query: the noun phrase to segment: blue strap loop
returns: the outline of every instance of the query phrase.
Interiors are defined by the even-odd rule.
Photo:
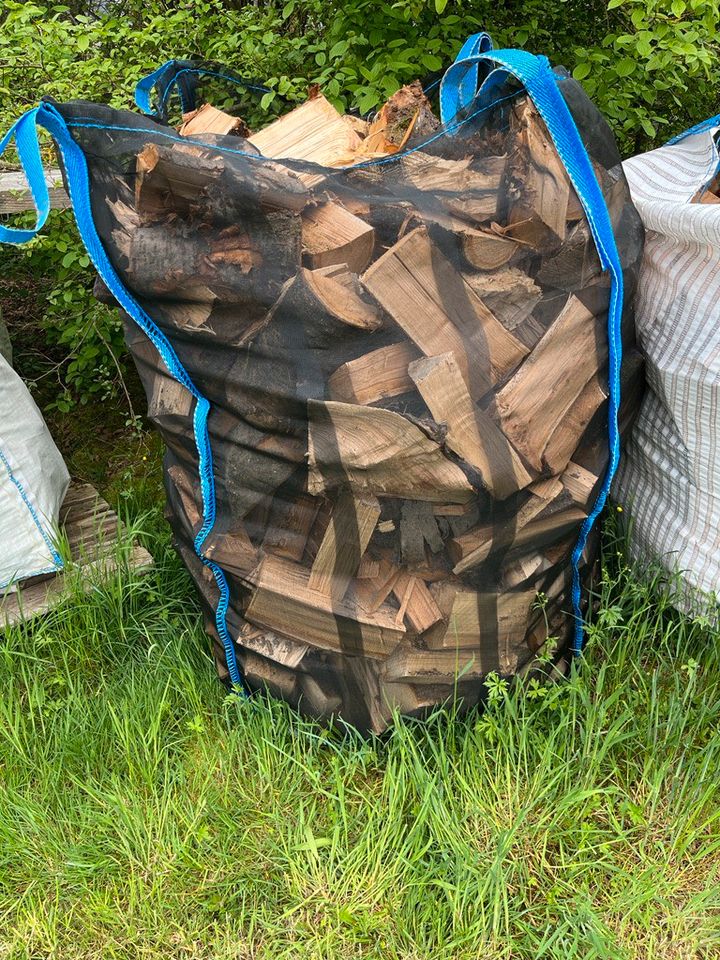
[[[440,91],[440,104],[442,126],[447,126],[457,115],[462,110],[469,107],[478,92],[480,61],[472,59],[493,50],[493,41],[489,34],[482,32],[469,36],[460,50],[453,65],[463,62],[467,63],[462,72],[453,72],[451,84],[446,82],[449,69],[441,80]]]
[[[175,89],[180,97],[182,113],[186,113],[196,108],[198,83],[201,78],[208,77],[224,80],[253,91],[265,93],[270,91],[268,87],[248,81],[218,65],[210,64],[203,66],[193,60],[170,60],[137,82],[135,90],[135,103],[143,113],[165,120],[167,116],[167,104],[172,93]],[[156,95],[157,103],[153,107],[152,98],[153,91]]]
[[[215,523],[216,509],[212,453],[208,427],[210,403],[194,384],[167,338],[127,289],[112,264],[104,248],[93,219],[90,195],[90,182],[87,161],[83,151],[73,138],[65,119],[51,103],[43,102],[40,106],[29,111],[18,120],[1,144],[3,150],[14,133],[21,162],[39,213],[37,226],[34,230],[24,231],[0,228],[0,242],[23,243],[33,238],[44,221],[41,210],[49,206],[49,197],[42,170],[36,126],[42,126],[52,135],[61,153],[71,204],[80,235],[89,256],[103,281],[123,309],[149,338],[157,350],[170,375],[189,391],[195,400],[193,419],[194,434],[198,455],[199,474],[203,507],[203,524],[194,541],[195,552],[214,575],[220,594],[215,616],[217,629],[225,650],[230,678],[236,687],[242,688],[242,680],[232,640],[227,629],[226,617],[230,595],[227,579],[222,569],[203,555],[203,545]]]
[[[39,143],[37,133],[36,118],[40,108],[33,108],[20,117],[13,125],[0,143],[0,158],[14,138],[20,161],[31,195],[36,212],[36,222],[34,228],[27,229],[13,228],[0,225],[0,242],[21,244],[33,239],[46,222],[50,209],[50,196],[43,169]]]
[[[558,81],[546,57],[539,57],[522,50],[500,50],[479,54],[456,62],[448,69],[443,80],[452,90],[466,73],[467,67],[476,61],[490,61],[502,69],[490,74],[490,82],[494,84],[502,70],[522,83],[544,122],[585,212],[603,269],[610,273],[611,283],[607,322],[609,370],[608,433],[609,457],[607,471],[593,508],[583,524],[572,555],[572,597],[575,626],[573,648],[575,655],[582,651],[584,640],[579,566],[588,537],[606,502],[619,460],[620,448],[618,413],[620,398],[620,370],[622,359],[621,327],[623,299],[623,279],[622,266],[607,205],[588,154],[572,115],[558,87]]]

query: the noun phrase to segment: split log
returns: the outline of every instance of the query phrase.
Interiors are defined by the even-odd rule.
[[[431,243],[426,228],[422,227],[412,231],[376,261],[363,276],[363,283],[376,299],[426,356],[453,352],[472,397],[476,400],[519,364],[528,351],[493,315],[464,279]]]
[[[309,426],[309,493],[316,495],[348,483],[358,496],[363,493],[442,503],[464,503],[473,497],[473,490],[463,471],[444,456],[439,446],[414,424],[398,414],[385,410],[330,401],[326,402],[310,400],[308,404]]]
[[[531,478],[511,444],[492,421],[489,415],[474,405],[459,367],[452,353],[445,353],[438,356],[425,358],[410,363],[408,371],[436,421],[447,424],[445,445],[478,471],[483,483],[496,498],[503,499],[531,482]]]
[[[313,563],[308,583],[309,588],[315,590],[335,600],[341,600],[347,591],[351,579],[355,576],[380,515],[380,506],[376,498],[365,495],[357,498],[348,490],[341,490],[334,505],[328,526]]]
[[[301,320],[306,331],[305,346],[327,351],[336,340],[354,331],[373,332],[381,327],[382,319],[378,306],[362,299],[358,291],[359,287],[353,288],[340,283],[318,271],[302,268],[294,280],[290,281],[283,292],[273,312],[282,318],[287,315],[288,321],[297,325]]]
[[[529,97],[518,100],[511,110],[510,119],[512,147],[507,166],[507,176],[503,188],[508,204],[507,223],[514,238],[528,243],[535,249],[542,252],[558,248],[565,238],[567,209],[572,188],[567,173],[544,123]]]
[[[391,154],[397,152],[407,146],[412,135],[413,141],[418,142],[428,138],[441,127],[439,119],[434,116],[429,102],[419,81],[415,80],[410,84],[402,87],[382,106],[375,119],[370,125],[360,152],[364,155],[372,154]]]
[[[465,275],[466,281],[482,300],[495,317],[510,331],[515,331],[532,313],[542,296],[542,290],[531,277],[519,269],[511,267],[494,273],[486,274]]]
[[[329,202],[306,208],[302,215],[302,240],[304,257],[307,267],[320,268],[338,264],[345,264],[353,272],[360,273],[368,264],[372,255],[375,239],[373,227],[337,203]]]
[[[564,487],[574,502],[580,506],[588,508],[595,498],[600,481],[599,477],[579,464],[570,462],[562,474],[561,481]]]
[[[359,148],[363,142],[358,134],[325,97],[321,95],[307,101],[252,135],[249,140],[265,157],[302,160],[331,167]]]
[[[382,606],[393,591],[395,584],[400,577],[402,572],[400,568],[396,566],[385,556],[379,559],[379,572],[374,578],[355,581],[354,590],[354,595],[358,604],[369,614],[373,614]]]
[[[405,628],[395,622],[396,611],[383,604],[373,614],[369,614],[358,605],[350,591],[344,599],[337,601],[309,588],[309,570],[281,558],[267,555],[263,560],[256,574],[256,586],[244,615],[250,622],[321,649],[378,659],[388,656],[405,635]]]
[[[456,230],[465,258],[471,266],[479,270],[488,271],[494,271],[507,264],[522,248],[521,244],[516,241],[490,229],[483,230],[467,227]],[[471,283],[474,289],[482,296],[475,283]],[[477,282],[481,285],[485,278],[478,278]],[[470,283],[472,278],[467,278]]]
[[[203,555],[234,575],[242,579],[252,573],[259,561],[259,555],[242,524],[236,522],[229,531],[221,532],[211,531],[202,546]]]
[[[303,710],[312,716],[322,719],[326,719],[337,713],[342,705],[342,698],[331,684],[309,674],[301,675],[299,682],[301,693],[300,705]]]
[[[262,545],[263,550],[276,554],[288,560],[298,562],[302,560],[309,535],[317,517],[321,501],[303,494],[291,499],[280,496],[275,496]]]
[[[294,670],[300,666],[310,648],[308,644],[299,643],[293,640],[282,638],[267,630],[262,630],[244,621],[233,632],[233,636],[240,645],[270,660],[274,660],[282,666]]]
[[[418,501],[406,500],[401,503],[400,537],[400,551],[403,563],[408,564],[425,561],[425,543],[433,554],[443,549],[444,544],[434,516],[432,504],[426,501]]]
[[[437,651],[417,650],[404,646],[385,663],[382,674],[383,680],[388,683],[397,682],[411,683],[415,685],[430,684],[452,685],[461,680],[478,682],[487,671],[483,668],[479,654],[475,651]]]
[[[298,692],[298,676],[294,670],[282,666],[274,661],[251,651],[240,650],[239,658],[244,677],[252,687],[265,688],[273,696],[287,701],[292,704],[296,701]]]
[[[574,455],[581,441],[586,440],[586,433],[589,425],[600,409],[607,402],[608,390],[602,384],[599,375],[594,375],[583,388],[576,400],[570,407],[561,421],[557,423],[543,453],[543,462],[547,470],[554,475],[560,474]],[[607,444],[605,440],[604,450],[606,456]]]
[[[430,591],[422,579],[403,570],[394,582],[392,591],[400,606],[396,619],[397,623],[406,619],[411,629],[417,634],[421,634],[428,630],[443,619],[443,615],[436,603]]]
[[[546,446],[557,429],[569,430],[565,418],[607,355],[607,346],[598,345],[598,330],[595,316],[575,297],[571,297],[563,310],[525,362],[495,397],[495,408],[503,431],[517,449],[536,470],[541,471],[544,465],[543,456]],[[578,433],[575,445],[582,437]]]
[[[148,397],[147,416],[160,427],[166,426],[166,418],[171,417],[177,417],[186,420],[191,414],[194,404],[194,397],[187,388],[171,376],[156,368],[153,372],[152,387]]]
[[[242,137],[247,137],[250,131],[246,124],[241,118],[232,116],[214,107],[207,102],[196,110],[183,114],[183,123],[179,130],[180,135],[188,137],[209,133],[223,136],[232,135]]]
[[[198,483],[193,481],[189,473],[178,464],[172,464],[166,469],[166,481],[173,486],[174,498],[170,489],[168,492],[179,508],[177,512],[187,531],[189,539],[193,540],[203,525],[202,500]]]
[[[528,497],[515,514],[491,523],[484,522],[449,541],[447,550],[455,565],[453,571],[457,576],[485,561],[493,551],[520,546],[527,542],[527,526],[563,494],[563,485],[558,479],[537,481],[528,492]]]
[[[476,225],[494,220],[498,212],[498,197],[506,161],[506,157],[490,158],[483,163],[470,156],[463,159],[446,159],[415,151],[403,157],[399,162],[398,177],[425,194],[432,194],[433,200],[449,213],[472,225]]]
[[[518,655],[525,648],[524,639],[531,607],[536,598],[536,590],[515,591],[502,594],[476,591],[467,588],[457,581],[446,581],[431,586],[430,591],[447,621],[447,628],[441,636],[432,638],[433,649],[456,651],[471,649],[478,652],[478,667],[484,667],[484,672],[499,668],[501,673],[510,673],[518,666]]]
[[[344,364],[331,375],[328,382],[329,395],[332,400],[364,405],[374,403],[383,399],[401,395],[412,390],[414,385],[408,373],[408,365],[421,355],[416,347],[407,340],[371,352]]]

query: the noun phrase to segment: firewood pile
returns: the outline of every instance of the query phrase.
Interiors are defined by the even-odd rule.
[[[559,663],[570,634],[570,555],[607,467],[608,352],[606,331],[609,279],[602,272],[584,212],[535,106],[523,93],[489,115],[446,134],[417,82],[397,92],[370,122],[340,113],[317,91],[301,105],[258,131],[208,104],[185,116],[179,135],[154,137],[149,129],[124,177],[104,170],[108,248],[125,281],[169,340],[195,384],[209,400],[217,518],[202,553],[224,569],[232,591],[227,623],[247,685],[267,689],[316,717],[336,714],[361,728],[381,732],[396,709],[415,715],[457,695],[467,707],[479,701],[488,672],[509,676],[536,667],[550,640]],[[148,393],[149,415],[165,437],[169,515],[180,552],[199,586],[222,675],[228,675],[216,624],[219,588],[191,546],[204,522],[190,392],[168,375],[148,337],[128,322],[128,341]],[[592,158],[618,236],[629,301],[643,237],[619,164],[604,165],[615,150],[605,125],[606,144]],[[643,379],[626,310],[623,429],[636,409]],[[593,538],[583,560],[586,582],[595,560]]]

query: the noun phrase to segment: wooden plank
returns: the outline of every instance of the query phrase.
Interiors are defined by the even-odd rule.
[[[329,401],[308,400],[309,429],[309,493],[316,495],[347,483],[358,495],[362,493],[444,503],[463,503],[473,498],[473,489],[463,471],[445,457],[439,446],[414,424],[399,414],[381,409]]]
[[[485,673],[478,650],[437,650],[433,651],[417,650],[410,647],[404,647],[385,662],[382,673],[383,680],[387,682],[405,682],[419,685],[430,684],[452,684],[460,680],[471,680],[476,681],[482,678]]]
[[[515,338],[492,314],[462,276],[433,245],[425,227],[419,227],[409,233],[373,263],[363,276],[363,283],[376,299],[427,357],[449,352],[453,353],[472,397],[476,400],[516,367],[528,353],[528,349]]]
[[[375,613],[369,614],[356,603],[351,590],[340,602],[309,588],[309,570],[281,558],[268,555],[263,560],[255,577],[256,586],[245,614],[249,621],[278,633],[322,649],[379,659],[387,657],[405,635],[405,629],[395,622],[395,610],[382,604]]]
[[[577,297],[571,296],[566,305],[527,359],[509,381],[495,396],[496,411],[503,432],[533,467],[539,471],[543,469],[543,452],[556,429],[567,430],[564,420],[586,385],[605,361],[607,350],[603,343],[598,344],[597,319]]]
[[[421,355],[416,347],[407,340],[372,351],[342,365],[329,377],[328,386],[331,399],[356,404],[371,404],[388,397],[399,396],[412,390],[414,385],[408,373],[408,365]]]
[[[0,628],[46,613],[66,597],[70,585],[76,584],[75,573],[79,575],[79,583],[84,591],[90,591],[99,578],[111,576],[120,569],[115,551],[121,526],[119,519],[110,507],[89,484],[72,483],[69,489],[60,512],[61,531],[66,539],[69,551],[70,563],[66,570],[46,576],[31,579],[17,585],[17,589],[0,597]],[[133,544],[126,561],[122,561],[122,567],[143,572],[152,567],[153,559],[147,550],[138,544]]]
[[[244,621],[238,630],[235,638],[239,644],[260,655],[290,669],[298,669],[310,648],[308,644],[300,643],[294,640],[278,636],[270,631],[260,629]]]
[[[381,509],[377,498],[366,495],[357,498],[348,490],[342,490],[334,505],[328,526],[312,566],[308,586],[335,600],[343,599],[351,579],[355,576],[380,515]]]
[[[531,478],[511,443],[501,432],[488,414],[476,407],[471,398],[459,367],[452,352],[411,362],[408,371],[435,420],[447,425],[446,445],[478,471],[487,489],[498,499],[503,499],[531,483]]]
[[[0,173],[0,215],[19,213],[34,209],[32,197],[23,173],[19,171]],[[70,201],[63,185],[61,170],[55,168],[44,171],[45,179],[49,193],[51,209],[67,209],[70,205]]]

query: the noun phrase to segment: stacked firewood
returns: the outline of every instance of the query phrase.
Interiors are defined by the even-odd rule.
[[[398,91],[371,122],[341,114],[320,94],[253,134],[242,121],[207,104],[185,118],[178,138],[148,138],[133,172],[109,197],[111,250],[129,285],[171,342],[196,385],[208,397],[218,519],[202,551],[226,571],[232,592],[227,621],[248,685],[268,689],[317,717],[336,713],[365,729],[383,730],[395,709],[416,714],[457,694],[467,706],[479,701],[488,672],[510,675],[532,668],[550,639],[562,651],[570,634],[570,555],[607,465],[607,311],[609,280],[601,270],[586,218],[545,127],[528,97],[519,94],[498,120],[445,135],[418,83]],[[168,376],[149,341],[137,330],[128,338],[149,396],[149,413],[168,442],[166,486],[178,546],[199,585],[224,671],[224,657],[215,626],[218,586],[191,549],[203,512],[193,431],[194,400],[187,389]],[[628,268],[637,264],[642,239],[619,165],[608,170],[595,163]],[[641,382],[638,354],[630,350],[624,368],[626,421],[635,407]],[[593,543],[584,558],[586,576],[593,564]]]

